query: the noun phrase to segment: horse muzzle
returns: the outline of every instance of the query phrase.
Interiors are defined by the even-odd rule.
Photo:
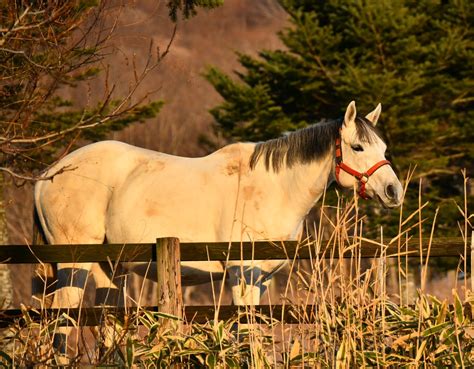
[[[384,187],[383,195],[377,194],[379,200],[382,205],[386,208],[390,208],[390,209],[398,207],[401,205],[403,196],[403,189],[400,183],[398,182],[396,183],[387,183]]]

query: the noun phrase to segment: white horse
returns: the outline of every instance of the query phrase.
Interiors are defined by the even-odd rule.
[[[86,146],[66,156],[44,174],[48,176],[64,167],[71,169],[56,176],[51,180],[38,181],[35,187],[35,205],[40,223],[49,244],[78,244],[155,242],[158,237],[177,237],[182,241],[196,241],[287,240],[295,238],[306,215],[323,193],[330,182],[336,179],[341,187],[352,189],[356,185],[363,197],[377,197],[385,207],[396,207],[401,203],[402,186],[385,157],[386,145],[374,128],[381,112],[380,104],[364,118],[357,116],[355,103],[351,101],[346,110],[344,119],[322,122],[267,142],[231,144],[205,157],[199,158],[184,158],[134,147],[121,142],[105,141]],[[246,264],[242,269],[240,261],[224,265],[218,262],[182,263],[183,285],[208,281],[211,273],[220,277],[227,267],[235,304],[258,303],[263,289],[261,282],[281,266],[281,262],[266,262]],[[115,287],[106,272],[92,264],[62,264],[58,265],[58,288],[53,299],[53,307],[78,306],[83,296],[84,283],[91,270],[98,290]],[[241,277],[246,278],[247,288],[241,286]],[[139,271],[144,269],[136,266],[131,268]]]

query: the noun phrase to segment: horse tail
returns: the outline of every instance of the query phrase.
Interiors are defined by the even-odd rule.
[[[55,283],[57,279],[57,264],[42,263],[36,265],[34,273],[32,277],[32,294],[36,302],[35,305],[39,303],[41,307],[50,308],[53,300],[53,293],[55,289]],[[33,245],[43,245],[47,243],[44,231],[40,221],[36,206],[34,206],[33,215],[33,234],[32,241]]]

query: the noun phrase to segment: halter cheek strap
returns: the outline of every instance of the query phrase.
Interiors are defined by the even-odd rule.
[[[371,175],[380,168],[385,165],[391,165],[390,161],[386,160],[382,160],[378,162],[371,167],[366,171],[362,173],[350,167],[343,162],[342,154],[341,139],[341,134],[336,138],[335,149],[335,159],[336,163],[335,170],[335,175],[337,183],[341,185],[339,178],[340,172],[342,170],[356,178],[358,181],[358,193],[363,199],[368,199],[369,197],[366,193],[366,185]]]

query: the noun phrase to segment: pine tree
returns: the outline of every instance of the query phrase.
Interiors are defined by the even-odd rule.
[[[238,58],[244,72],[237,72],[237,81],[213,66],[204,75],[224,99],[223,103],[211,110],[216,122],[216,127],[228,138],[238,140],[264,140],[327,118],[340,117],[348,102],[356,99],[359,112],[370,112],[379,101],[384,105],[380,126],[388,146],[389,156],[402,178],[410,166],[417,165],[416,175],[406,203],[410,209],[417,206],[417,178],[423,178],[425,198],[444,207],[440,212],[440,226],[445,234],[456,233],[459,214],[452,200],[462,202],[462,189],[461,168],[467,168],[472,175],[474,152],[474,126],[473,31],[474,4],[466,1],[352,0],[309,1],[299,0],[282,0],[281,4],[288,13],[291,25],[278,34],[287,49],[279,50],[263,50],[255,57],[239,53]],[[387,222],[396,228],[396,214],[381,214],[374,219]]]

